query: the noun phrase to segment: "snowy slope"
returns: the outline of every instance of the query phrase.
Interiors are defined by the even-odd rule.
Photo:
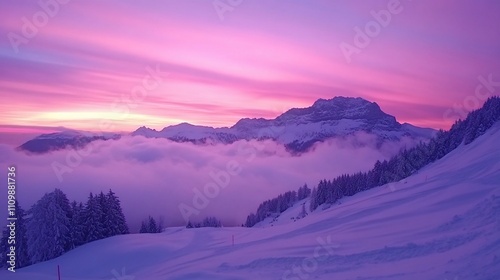
[[[57,263],[61,265],[63,279],[73,280],[88,279],[138,280],[183,279],[374,279],[382,280],[397,279],[435,280],[454,279],[500,279],[500,123],[469,145],[460,147],[442,159],[426,167],[414,175],[397,183],[383,186],[343,199],[340,204],[324,210],[318,210],[295,222],[289,218],[299,213],[302,201],[284,213],[272,224],[261,224],[254,228],[201,228],[197,229],[171,228],[161,234],[137,234],[114,237],[84,245],[56,259],[21,269],[17,273],[0,272],[0,279],[25,280],[55,280]],[[232,236],[236,242],[232,246]]]

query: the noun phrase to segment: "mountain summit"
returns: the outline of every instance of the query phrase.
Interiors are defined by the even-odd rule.
[[[142,126],[130,135],[135,136],[142,136],[148,138],[165,138],[177,142],[191,142],[197,144],[229,144],[239,140],[272,140],[283,145],[292,153],[302,153],[311,148],[315,143],[320,142],[333,138],[340,138],[362,132],[375,136],[379,144],[388,141],[398,141],[405,137],[425,140],[430,139],[435,132],[433,129],[421,128],[397,122],[396,118],[382,111],[378,104],[361,98],[341,97],[335,97],[331,99],[318,99],[312,106],[305,108],[292,108],[274,119],[254,118],[243,118],[231,127],[214,128],[207,126],[198,126],[187,123],[183,123],[166,127],[161,130],[157,130]],[[29,141],[20,146],[18,149],[34,153],[43,153],[68,148],[81,148],[93,141],[118,139],[121,135],[108,133],[102,135],[74,132],[70,134],[66,132],[59,132],[40,136]]]
[[[416,127],[408,124],[400,124],[395,117],[383,112],[377,103],[360,98],[342,97],[335,97],[331,99],[319,99],[312,106],[305,108],[293,108],[274,119],[254,118],[243,118],[231,127],[216,128],[203,126],[197,126],[185,123],[166,127],[160,131],[142,127],[131,134],[135,136],[139,135],[149,138],[165,138],[178,142],[190,142],[198,144],[213,143],[221,143],[228,144],[240,140],[261,140],[270,139],[286,146],[289,151],[301,153],[308,150],[313,144],[330,138],[347,136],[359,132],[364,132],[375,135],[380,142],[387,141],[397,141],[404,137],[428,139],[433,135],[434,130]]]
[[[379,120],[387,117],[391,122],[396,122],[395,118],[383,112],[380,108],[377,103],[368,101],[361,98],[336,97],[328,100],[322,99],[317,100],[311,107],[305,108],[295,108],[291,109],[277,118],[275,119],[284,123],[291,122],[295,122],[298,120],[302,120],[306,122],[315,122],[337,120],[347,119],[356,120],[362,119],[365,120]]]

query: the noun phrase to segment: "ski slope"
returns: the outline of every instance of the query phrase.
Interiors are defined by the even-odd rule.
[[[339,204],[324,210],[317,210],[302,219],[292,219],[300,213],[302,200],[275,220],[265,220],[253,228],[168,228],[163,234],[135,234],[114,237],[84,245],[56,259],[21,269],[14,273],[4,271],[0,272],[0,279],[13,280],[56,280],[58,264],[61,268],[62,280],[102,279],[112,280],[215,279],[339,279],[376,280],[409,279],[424,280],[500,279],[500,125],[498,124],[470,145],[460,147],[442,159],[426,167],[413,176],[396,183],[376,188],[342,200]]]

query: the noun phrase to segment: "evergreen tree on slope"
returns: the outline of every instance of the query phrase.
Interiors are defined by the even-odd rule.
[[[106,200],[108,205],[107,215],[110,217],[106,221],[106,226],[108,229],[111,236],[122,234],[129,234],[129,229],[126,222],[124,214],[122,210],[119,198],[115,194],[111,189],[110,189],[106,196]]]
[[[28,250],[32,264],[51,259],[61,255],[72,247],[71,242],[70,224],[71,212],[69,202],[65,194],[57,188],[54,192],[46,194],[30,209],[29,213],[32,215],[27,224],[27,232]]]
[[[98,197],[90,193],[88,200],[85,207],[84,213],[85,223],[84,221],[85,227],[85,243],[90,242],[101,239],[105,236],[104,235],[102,229],[103,229],[102,220],[103,215],[102,211],[101,206],[98,200]]]
[[[71,210],[72,214],[71,219],[71,234],[73,249],[85,243],[85,230],[84,207],[82,203],[78,203],[74,200],[71,205]]]

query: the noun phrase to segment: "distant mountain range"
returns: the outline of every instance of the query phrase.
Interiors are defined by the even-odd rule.
[[[406,123],[402,124],[396,121],[395,117],[383,112],[377,103],[360,98],[336,97],[328,100],[319,99],[311,107],[303,108],[293,108],[274,119],[254,118],[243,118],[231,127],[216,128],[205,126],[198,126],[186,123],[166,127],[159,131],[143,126],[130,134],[134,136],[142,136],[148,138],[164,138],[177,142],[191,142],[197,144],[229,144],[239,140],[273,140],[283,145],[292,153],[299,153],[307,151],[316,143],[332,138],[345,137],[358,132],[364,132],[375,136],[380,144],[389,141],[399,141],[404,137],[426,140],[431,138],[436,133],[433,129],[417,127]],[[41,135],[21,145],[18,149],[34,153],[41,153],[68,148],[81,148],[93,141],[118,139],[123,135],[110,133],[102,134],[92,134],[74,131]]]
[[[75,149],[79,149],[83,148],[91,142],[101,140],[116,140],[121,138],[121,134],[109,133],[94,133],[72,130],[68,130],[66,131],[40,135],[33,139],[26,142],[17,148],[19,150],[37,154],[41,154],[53,151],[70,148]]]

